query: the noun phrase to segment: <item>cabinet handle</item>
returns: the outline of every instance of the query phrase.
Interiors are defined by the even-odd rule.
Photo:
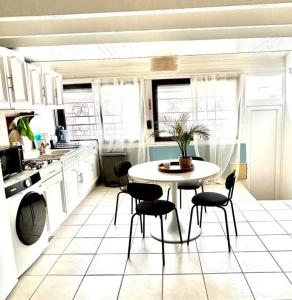
[[[7,77],[8,88],[11,88],[13,91],[13,85],[12,76],[8,76],[10,77]]]

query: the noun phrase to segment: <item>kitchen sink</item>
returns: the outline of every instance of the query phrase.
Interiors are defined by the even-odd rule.
[[[57,160],[64,155],[69,153],[73,150],[69,149],[71,150],[66,149],[65,151],[65,149],[61,150],[57,149],[59,150],[51,150],[51,153],[50,154],[46,154],[40,155],[39,154],[38,159],[45,160]]]
[[[72,151],[71,149],[61,149],[63,150],[57,149],[59,150],[51,150],[51,155],[63,155],[68,153]]]

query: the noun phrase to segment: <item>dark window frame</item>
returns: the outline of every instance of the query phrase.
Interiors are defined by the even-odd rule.
[[[156,131],[159,129],[158,116],[158,105],[157,90],[158,86],[165,85],[179,85],[179,84],[183,85],[187,84],[191,84],[191,82],[190,78],[177,78],[173,79],[166,79],[152,80],[152,95],[153,111],[154,131]],[[170,137],[166,137],[154,136],[154,138],[155,142],[172,141],[173,141]]]

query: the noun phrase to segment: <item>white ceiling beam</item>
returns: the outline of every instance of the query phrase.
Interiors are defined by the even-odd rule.
[[[157,30],[169,30],[214,28],[247,27],[257,26],[292,25],[292,4],[291,6],[274,8],[269,7],[256,9],[251,7],[242,10],[235,9],[219,11],[192,12],[176,13],[169,13],[145,15],[119,16],[110,16],[83,18],[77,17],[72,19],[40,20],[2,21],[0,21],[0,37],[36,36],[43,35],[76,34],[126,32]]]
[[[84,0],[80,1],[74,0],[0,0],[0,17],[36,16],[59,15],[98,13],[110,13],[115,12],[138,11],[161,10],[174,9],[193,8],[212,7],[235,6],[262,4],[270,4],[289,3],[292,1],[286,0],[208,0],[210,1],[202,0],[136,0],[132,1],[126,0],[94,0]]]
[[[8,37],[0,38],[0,45],[9,48],[13,48],[31,46],[42,46],[65,45],[92,44],[115,43],[145,42],[162,41],[173,41],[196,40],[223,39],[253,38],[264,37],[292,37],[292,25],[286,25],[282,26],[259,26],[251,28],[250,27],[214,28],[195,29],[183,30],[148,31],[139,32],[99,33],[64,35],[53,35],[47,36],[43,35],[39,36]]]

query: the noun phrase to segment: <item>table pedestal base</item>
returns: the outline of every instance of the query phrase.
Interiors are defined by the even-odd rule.
[[[180,243],[179,232],[176,220],[174,222],[174,219],[176,219],[174,215],[171,217],[169,213],[167,220],[163,219],[164,235],[164,242],[169,243]],[[179,217],[181,231],[182,235],[182,239],[183,243],[187,243],[188,232],[189,220],[185,220],[184,221],[182,217],[180,219]],[[196,224],[196,220],[197,219],[193,218],[192,226],[191,230],[190,241],[196,239],[201,233],[201,228]],[[161,230],[159,224],[155,224],[156,225],[151,228],[151,236],[155,239],[159,241],[161,241]],[[157,223],[161,221],[157,220]],[[175,213],[174,212],[170,213],[173,214]]]

